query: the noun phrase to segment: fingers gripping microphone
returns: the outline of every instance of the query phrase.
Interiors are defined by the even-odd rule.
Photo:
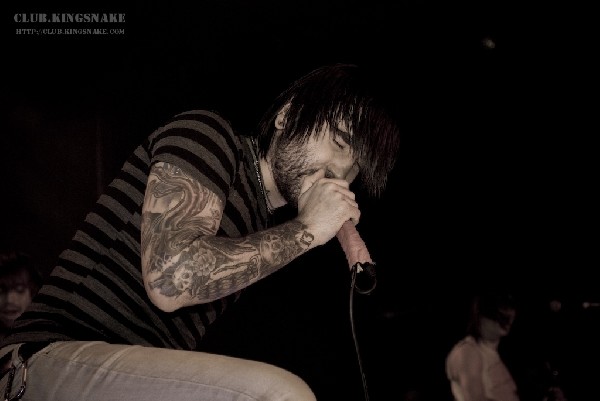
[[[361,294],[368,294],[375,288],[377,281],[373,262],[365,244],[354,225],[351,221],[346,221],[336,235],[347,258],[351,271],[356,270],[355,290]]]

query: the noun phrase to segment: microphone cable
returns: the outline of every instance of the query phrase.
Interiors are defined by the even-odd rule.
[[[351,282],[349,300],[349,314],[352,336],[358,363],[359,370],[361,378],[365,401],[369,401],[369,395],[366,377],[363,366],[358,342],[354,317],[354,293],[357,292],[360,294],[368,294],[375,288],[376,280],[373,266],[370,262],[363,266],[361,263],[355,263],[351,269]],[[370,286],[366,287],[360,286],[357,285],[357,276],[363,272],[369,276]],[[363,274],[360,275],[362,278]]]
[[[365,373],[363,367],[357,337],[354,316],[354,292],[361,294],[368,294],[373,291],[377,283],[375,270],[373,262],[366,246],[352,222],[346,221],[336,235],[345,254],[347,259],[351,274],[351,283],[349,305],[350,324],[361,377],[365,401],[369,401],[369,397]]]

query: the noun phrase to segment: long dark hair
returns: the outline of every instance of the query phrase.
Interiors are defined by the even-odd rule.
[[[315,128],[320,128],[326,123],[335,127],[341,121],[345,122],[352,133],[350,146],[357,157],[361,172],[359,178],[361,186],[365,188],[368,194],[378,197],[385,188],[388,176],[394,165],[398,152],[400,137],[399,126],[395,116],[395,110],[390,99],[383,94],[383,86],[377,84],[377,79],[353,64],[334,64],[318,68],[297,80],[287,89],[279,95],[261,119],[257,138],[260,157],[265,157],[274,140],[275,120],[279,111],[288,106],[286,125],[283,135],[286,140],[296,140],[304,143],[313,133]]]

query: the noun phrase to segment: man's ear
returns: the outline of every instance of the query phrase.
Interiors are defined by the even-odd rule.
[[[275,128],[279,130],[283,130],[285,128],[287,119],[287,114],[289,110],[290,106],[290,103],[288,103],[284,106],[283,106],[277,114],[275,121]]]

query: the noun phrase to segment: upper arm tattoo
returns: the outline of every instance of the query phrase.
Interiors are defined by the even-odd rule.
[[[193,240],[199,236],[215,234],[221,221],[223,205],[221,201],[214,193],[203,186],[196,180],[188,176],[178,167],[168,164],[159,163],[152,168],[146,191],[142,215],[143,225],[141,240],[142,249],[146,258],[150,258],[146,264],[150,271],[159,271],[163,269],[164,262],[188,247]]]

